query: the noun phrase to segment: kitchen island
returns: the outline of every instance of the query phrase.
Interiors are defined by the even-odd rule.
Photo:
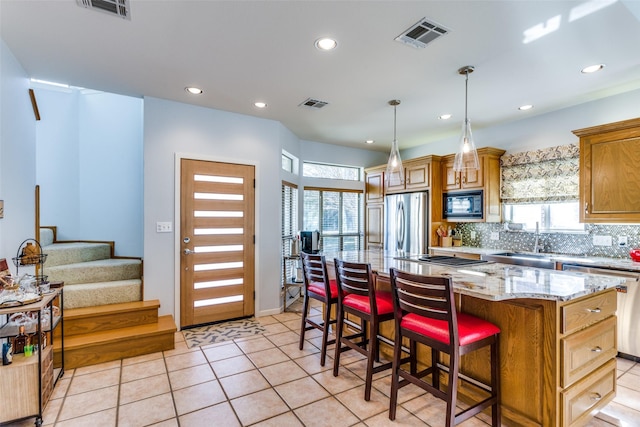
[[[592,415],[612,400],[616,391],[616,286],[622,282],[619,278],[491,263],[485,263],[460,267],[450,267],[397,259],[380,251],[348,251],[325,254],[328,264],[337,258],[349,261],[370,263],[375,273],[377,288],[389,289],[389,270],[393,267],[416,274],[429,275],[447,275],[452,278],[458,309],[485,319],[501,327],[501,391],[503,424],[517,426],[577,426],[587,423]],[[489,383],[489,350],[463,356],[461,372],[484,383]],[[459,387],[460,397],[475,400],[487,394],[482,388],[463,381]],[[392,339],[394,328],[390,321],[380,327],[382,334]],[[421,351],[418,359],[431,364],[429,351]],[[391,358],[391,348],[383,346],[382,353]],[[441,363],[448,364],[444,358]]]

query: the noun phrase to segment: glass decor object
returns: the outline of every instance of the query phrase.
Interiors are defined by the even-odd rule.
[[[470,121],[468,117],[468,75],[474,71],[474,66],[466,66],[459,69],[458,73],[465,76],[465,118],[464,118],[460,140],[459,148],[456,154],[453,167],[454,171],[461,172],[470,169],[476,170],[479,169],[479,160],[474,140],[472,135]]]
[[[392,100],[387,103],[394,107],[394,135],[390,154],[386,169],[385,184],[388,189],[393,175],[394,177],[393,182],[395,183],[397,178],[399,186],[404,183],[404,169],[399,151],[396,133],[396,107],[402,102],[399,100]]]

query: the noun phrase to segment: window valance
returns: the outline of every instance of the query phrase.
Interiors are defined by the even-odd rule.
[[[575,201],[579,200],[579,145],[571,144],[531,151],[502,155],[501,160],[501,198],[503,203],[535,203]]]

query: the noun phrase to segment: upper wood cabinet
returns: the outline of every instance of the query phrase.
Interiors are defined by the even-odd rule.
[[[580,138],[580,221],[591,223],[607,222],[622,223],[640,223],[640,118],[608,124],[576,130],[572,132]]]
[[[367,169],[365,172],[365,185],[366,201],[367,203],[374,202],[378,202],[382,203],[384,199],[384,169],[380,168],[375,168],[371,169]]]
[[[443,158],[442,168],[443,190],[450,190],[482,188],[484,184],[484,156],[479,154],[479,170],[472,169],[461,172],[457,172],[453,170],[455,155],[450,155]]]
[[[386,190],[386,193],[406,192],[407,190],[416,191],[428,190],[431,185],[431,181],[430,177],[431,171],[431,161],[425,158],[419,158],[403,162],[405,177],[405,181],[404,183],[400,181],[398,174],[393,174],[390,178],[389,185]]]

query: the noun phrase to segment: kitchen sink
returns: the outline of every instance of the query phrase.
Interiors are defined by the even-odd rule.
[[[538,268],[555,269],[555,260],[552,259],[550,255],[546,254],[520,253],[518,252],[506,252],[501,253],[482,255],[482,259],[484,260],[507,264],[519,265]]]

